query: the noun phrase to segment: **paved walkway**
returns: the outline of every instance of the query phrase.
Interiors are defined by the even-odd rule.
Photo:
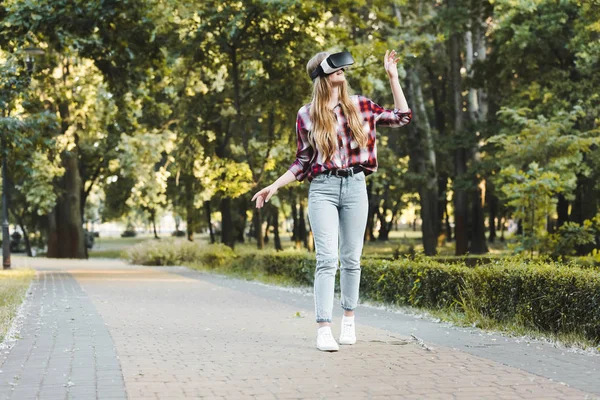
[[[423,326],[432,323],[380,310],[361,309],[357,317],[359,340],[355,346],[344,346],[339,353],[321,353],[316,350],[311,297],[295,291],[285,291],[258,284],[198,273],[181,268],[150,268],[129,266],[117,261],[74,261],[14,258],[15,264],[29,264],[40,271],[25,309],[27,316],[18,341],[12,349],[0,356],[0,399],[178,399],[182,398],[257,399],[534,399],[600,399],[600,357],[566,353],[561,358],[545,351],[543,358],[526,343],[506,342],[499,346],[477,346],[487,340],[476,334],[435,324],[451,336],[462,338],[460,346],[441,340],[430,341]],[[557,373],[555,367],[535,369],[524,361],[529,358],[556,365],[559,371],[571,368],[583,373],[579,380]],[[512,355],[499,359],[501,348]],[[413,340],[412,333],[425,341]]]

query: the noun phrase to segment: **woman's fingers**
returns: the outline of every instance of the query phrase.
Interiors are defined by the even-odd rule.
[[[278,191],[274,190],[269,187],[267,187],[258,192],[253,196],[251,201],[255,201],[256,199],[256,208],[262,208],[266,202],[268,202],[273,195]]]
[[[256,199],[260,196],[264,189],[260,191],[256,193],[255,193],[251,200],[251,201],[255,201],[255,199]]]

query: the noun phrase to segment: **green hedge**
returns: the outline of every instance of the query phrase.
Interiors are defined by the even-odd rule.
[[[600,272],[594,269],[585,269],[549,261],[530,261],[520,258],[507,258],[496,260],[489,264],[470,267],[462,263],[444,264],[425,257],[407,258],[393,261],[365,258],[362,263],[361,298],[399,305],[407,305],[435,309],[455,307],[467,313],[471,312],[501,322],[517,322],[526,327],[554,333],[576,333],[596,342],[600,342]],[[159,261],[170,260],[167,264],[188,263],[198,263],[217,270],[221,267],[233,271],[281,276],[292,282],[302,285],[312,285],[315,266],[314,255],[290,251],[278,253],[259,252],[237,255],[228,248],[221,246],[189,249],[180,248],[181,256],[173,256],[178,250],[172,245],[164,245],[167,256],[157,257],[158,249],[156,244],[148,249],[146,260],[129,258],[133,262],[156,266]],[[135,254],[140,255],[142,249],[137,249]]]

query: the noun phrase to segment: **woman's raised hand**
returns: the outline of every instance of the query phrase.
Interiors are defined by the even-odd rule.
[[[398,76],[397,61],[398,63],[399,58],[395,50],[389,51],[387,49],[384,58],[384,66],[389,78],[397,78]]]
[[[255,201],[256,199],[256,208],[262,208],[266,202],[268,202],[271,197],[277,192],[278,188],[274,185],[273,184],[271,185],[266,187],[261,190],[255,194],[251,200],[251,201]]]

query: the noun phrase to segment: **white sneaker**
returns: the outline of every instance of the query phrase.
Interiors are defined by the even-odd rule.
[[[339,347],[332,334],[330,326],[323,326],[318,329],[317,340],[317,348],[322,351],[328,351],[333,352],[339,350]]]
[[[342,321],[341,328],[341,332],[339,340],[339,344],[346,345],[352,345],[356,343],[355,325],[354,321],[354,317],[349,317],[343,316]]]

